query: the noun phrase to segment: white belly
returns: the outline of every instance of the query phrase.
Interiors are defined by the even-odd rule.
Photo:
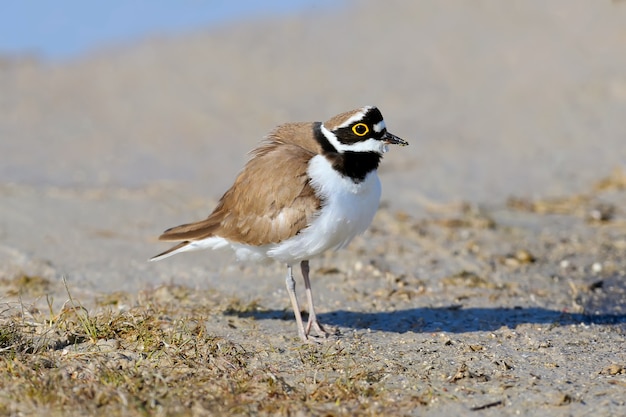
[[[378,208],[381,191],[381,185],[376,171],[370,172],[362,182],[356,183],[336,172],[325,157],[318,155],[310,160],[308,172],[312,185],[323,202],[322,210],[309,226],[293,237],[276,245],[268,245],[267,256],[282,262],[290,264],[314,257],[328,250],[335,250],[346,246],[355,236],[364,232],[370,224]]]

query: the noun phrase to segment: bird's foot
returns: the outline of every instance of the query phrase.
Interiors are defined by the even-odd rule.
[[[314,316],[309,316],[309,319],[306,326],[305,333],[308,337],[312,328],[313,329],[318,337],[320,338],[327,339],[329,335],[329,334]]]
[[[329,332],[323,327],[316,318],[309,319],[306,325],[299,329],[298,334],[300,338],[304,343],[311,344],[321,344],[329,340],[331,335],[336,335],[337,333],[336,329],[332,328],[333,329]],[[314,334],[310,334],[312,329]]]

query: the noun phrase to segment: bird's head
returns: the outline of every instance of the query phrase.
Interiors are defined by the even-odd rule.
[[[408,142],[388,132],[381,112],[375,106],[367,106],[352,111],[343,113],[333,117],[327,121],[323,123],[321,128],[324,135],[336,150],[341,153],[348,152],[373,152],[382,154],[388,151],[388,145],[393,144],[404,146],[408,145]]]

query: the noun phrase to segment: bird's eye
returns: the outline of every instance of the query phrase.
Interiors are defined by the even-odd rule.
[[[352,127],[352,132],[353,130],[354,134],[361,137],[365,135],[369,132],[369,129],[367,125],[363,123],[358,123]]]

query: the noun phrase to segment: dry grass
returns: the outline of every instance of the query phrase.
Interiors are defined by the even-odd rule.
[[[175,286],[159,288],[147,294],[141,294],[133,307],[110,307],[118,304],[111,296],[100,302],[104,305],[89,312],[71,297],[60,312],[29,310],[22,305],[6,305],[0,319],[0,415],[99,415],[118,416],[175,415],[306,415],[310,414],[337,415],[372,415],[404,408],[380,383],[390,371],[361,364],[353,358],[354,349],[359,349],[358,340],[346,349],[339,343],[332,342],[317,346],[288,342],[279,348],[256,343],[247,345],[208,333],[206,323],[213,314],[257,308],[255,303],[246,305],[237,300],[218,301],[209,291],[205,294]],[[129,295],[119,294],[122,306],[129,300]]]

